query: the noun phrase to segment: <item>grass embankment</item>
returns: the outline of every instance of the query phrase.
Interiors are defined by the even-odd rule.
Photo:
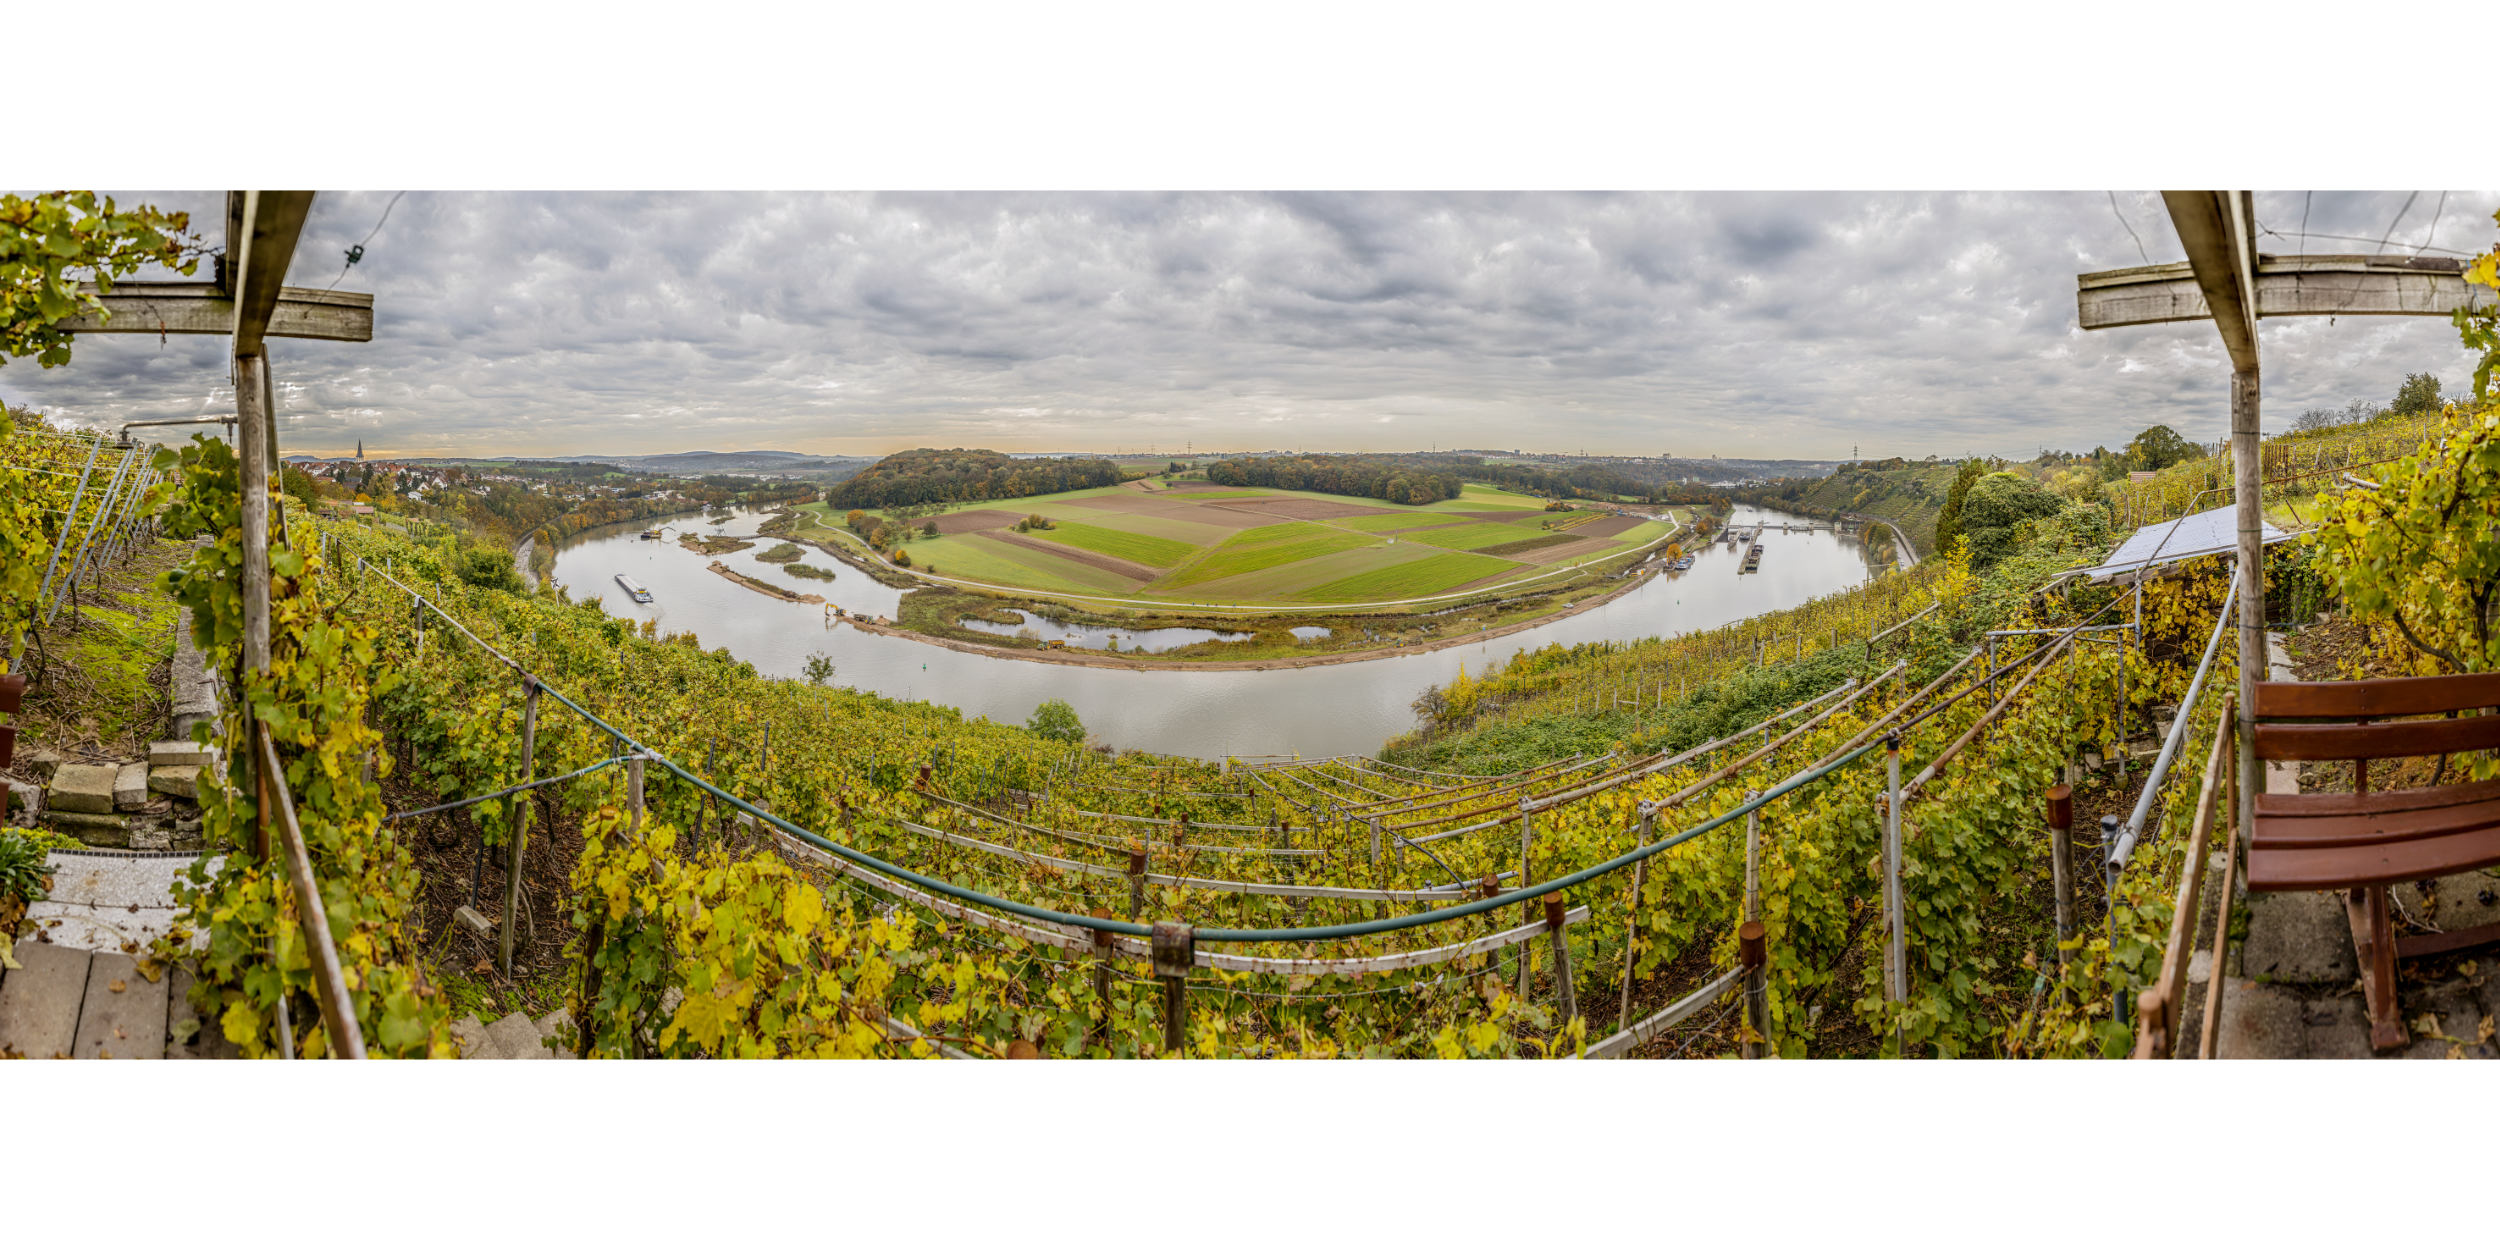
[[[1979,633],[2011,616],[2049,575],[2097,556],[2108,546],[2105,530],[2078,525],[2042,524],[2031,545],[1980,574],[1941,559],[1793,608],[1697,634],[1627,643],[1605,642],[1521,652],[1503,666],[1431,692],[1419,706],[1437,709],[1417,730],[1386,745],[1381,758],[1415,767],[1468,774],[1500,772],[1568,755],[1616,750],[1679,750],[1714,738],[1909,655],[1933,675],[1949,648],[1974,646]],[[1871,633],[1941,602],[1943,608],[1877,643],[1871,657],[1863,640]]]
[[[144,754],[146,744],[162,734],[169,712],[167,675],[183,613],[158,584],[164,572],[187,555],[186,545],[168,541],[142,541],[133,545],[126,559],[99,572],[92,570],[50,625],[32,630],[22,667],[32,680],[13,724],[18,728],[20,753],[46,746],[73,760],[133,759]]]

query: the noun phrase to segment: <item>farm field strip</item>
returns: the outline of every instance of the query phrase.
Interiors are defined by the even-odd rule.
[[[1269,566],[1197,584],[1189,592],[1194,596],[1218,596],[1227,601],[1283,600],[1301,598],[1315,586],[1430,557],[1435,549],[1417,546],[1370,545],[1356,545],[1292,564]]]
[[[978,533],[915,542],[912,546],[923,553],[914,557],[916,565],[937,567],[939,576],[1030,586],[1039,589],[1075,592],[1102,591],[1125,592],[1136,584],[1098,568],[990,540]]]
[[[1473,550],[1477,548],[1512,543],[1539,536],[1542,531],[1496,522],[1478,522],[1472,524],[1443,528],[1410,531],[1397,537],[1451,550]]]
[[[1368,547],[1371,542],[1362,535],[1322,532],[1290,541],[1221,548],[1158,583],[1159,588],[1177,588],[1225,579],[1281,566],[1311,562],[1336,553]]]
[[[1425,595],[1503,573],[1520,567],[1513,562],[1466,552],[1446,552],[1419,560],[1412,560],[1312,587],[1299,597],[1320,601],[1378,596]]]
[[[1191,557],[1197,550],[1196,545],[1135,530],[1120,530],[1070,521],[1057,523],[1054,528],[1038,532],[1038,538],[1158,568],[1169,568]]]
[[[979,503],[887,518],[902,523],[912,563],[943,581],[962,580],[970,589],[1039,592],[1122,603],[1254,608],[1341,603],[1349,595],[1382,607],[1487,589],[1509,577],[1525,585],[1570,575],[1583,564],[1633,553],[1676,529],[1666,522],[1637,517],[1546,511],[1546,501],[1479,486],[1468,486],[1460,497],[1421,507],[1307,491],[1187,488],[1147,492],[1134,482],[1049,496]],[[1051,524],[1024,534],[1009,533],[1013,523],[1038,514]],[[811,518],[831,525],[839,515],[821,506],[806,508]],[[932,520],[941,532],[931,539],[916,532]]]
[[[1330,524],[1365,532],[1379,532],[1412,529],[1427,526],[1461,523],[1444,514],[1424,513],[1413,511],[1404,511],[1392,514],[1338,518]]]

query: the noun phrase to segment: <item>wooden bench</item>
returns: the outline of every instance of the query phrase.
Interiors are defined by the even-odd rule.
[[[2500,749],[2500,673],[2317,683],[2262,682],[2256,686],[2254,754],[2265,761],[2353,761],[2353,793],[2257,794],[2247,862],[2249,890],[2273,892],[2343,890],[2368,1004],[2374,1048],[2399,1048],[2409,1040],[2396,1001],[2395,962],[2500,942],[2500,925],[2396,939],[2386,887],[2394,883],[2426,880],[2500,863],[2500,780],[2373,792],[2367,762]]]

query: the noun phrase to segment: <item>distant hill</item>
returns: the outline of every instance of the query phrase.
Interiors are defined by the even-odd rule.
[[[605,461],[633,471],[678,474],[746,473],[801,474],[812,476],[829,469],[855,472],[875,462],[873,457],[824,456],[773,450],[750,450],[729,452],[695,451],[644,456],[602,457]]]
[[[824,456],[775,450],[753,450],[729,452],[697,451],[639,456],[574,455],[533,457],[396,457],[374,454],[368,458],[374,462],[442,466],[587,465],[610,466],[622,472],[685,477],[727,475],[799,478],[829,486],[848,478],[876,461],[873,457]],[[345,457],[318,457],[299,453],[283,457],[288,462],[339,459]]]
[[[1898,524],[1922,554],[1933,553],[1936,521],[1960,465],[1952,461],[1911,461],[1896,458],[1845,464],[1825,478],[1796,480],[1736,493],[1739,499],[1822,517],[1848,513],[1884,518]]]

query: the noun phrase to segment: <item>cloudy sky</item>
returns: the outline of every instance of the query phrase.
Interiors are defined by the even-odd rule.
[[[383,221],[388,191],[322,194],[288,280],[327,287],[348,245],[374,233],[342,288],[376,293],[375,341],[273,345],[285,451],[447,455],[639,453],[760,448],[873,455],[920,444],[1038,450],[1492,447],[1810,458],[2113,446],[2154,421],[2206,440],[2226,432],[2227,366],[2210,327],[2076,328],[2074,274],[2182,257],[2155,193],[1831,193],[407,193]],[[230,412],[221,338],[95,335],[59,370],[15,360],[0,368],[0,398],[85,422]],[[2308,407],[2390,397],[2405,373],[2429,369],[2459,390],[2470,367],[2443,319],[2302,319],[2265,322],[2269,427]],[[2276,252],[2488,248],[2497,192],[2262,192],[2257,211]],[[186,209],[215,232],[221,193],[121,192],[118,197]]]

